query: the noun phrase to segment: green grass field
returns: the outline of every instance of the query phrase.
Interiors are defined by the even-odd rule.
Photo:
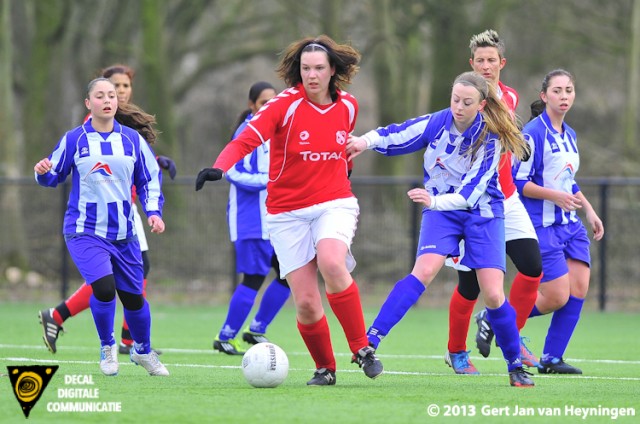
[[[422,307],[413,309],[382,343],[378,353],[386,372],[376,380],[370,380],[353,364],[340,328],[332,314],[328,312],[338,364],[337,385],[332,387],[308,387],[304,384],[312,375],[314,366],[296,329],[293,307],[288,304],[270,328],[269,337],[287,352],[290,363],[289,377],[281,386],[273,389],[256,389],[246,384],[240,367],[241,359],[212,351],[211,342],[226,314],[226,307],[152,305],[153,321],[153,345],[163,351],[161,358],[171,373],[170,378],[149,377],[145,370],[130,363],[127,356],[120,355],[120,374],[116,377],[105,377],[98,371],[99,347],[91,315],[88,311],[66,322],[66,333],[59,338],[57,355],[50,354],[43,346],[37,312],[46,305],[22,303],[0,303],[0,413],[0,423],[24,422],[25,418],[14,395],[6,366],[19,365],[58,365],[59,369],[30,413],[29,423],[128,423],[357,423],[413,423],[576,422],[601,423],[614,421],[612,412],[635,412],[635,417],[618,416],[615,422],[640,422],[640,369],[638,331],[640,315],[588,312],[583,315],[566,354],[567,361],[583,369],[583,376],[546,376],[535,374],[536,387],[529,389],[511,388],[499,349],[495,348],[488,359],[480,357],[474,345],[475,324],[471,326],[467,345],[481,376],[457,376],[443,362],[447,336],[447,311]],[[55,412],[48,411],[60,402],[120,402],[122,412],[101,413]],[[530,348],[539,355],[550,318],[541,317],[530,320],[522,333],[531,338]],[[99,388],[99,399],[67,399],[60,396],[61,388]],[[74,386],[65,384],[65,375],[92,375],[94,386]],[[593,408],[592,415],[585,419],[575,408]],[[371,323],[377,310],[366,309],[366,322]],[[514,417],[517,409],[530,415]],[[116,329],[121,324],[118,313]]]

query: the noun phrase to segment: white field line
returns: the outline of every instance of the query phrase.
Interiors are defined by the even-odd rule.
[[[591,363],[615,364],[628,365],[640,365],[640,360],[591,359],[565,357],[566,362]],[[402,355],[377,353],[378,358],[400,359],[413,360],[417,359],[428,360],[443,360],[443,355]],[[164,353],[195,354],[210,354],[214,355],[222,353],[209,349],[197,349],[165,348],[163,347],[159,349]],[[0,350],[5,349],[46,350],[46,347],[41,345],[26,345],[0,344]],[[79,346],[58,346],[57,351],[79,351],[96,352],[99,350],[95,347]],[[479,361],[505,361],[497,352],[493,357],[487,358],[471,355],[470,358]],[[309,355],[308,352],[287,352],[287,355],[294,356],[304,356]],[[333,354],[337,357],[342,357],[351,356],[351,354],[342,352],[337,352]]]
[[[49,359],[22,357],[0,357],[0,361],[9,363],[14,362],[20,362],[54,364],[76,364],[97,365],[98,361],[64,360],[57,360],[53,356]],[[600,380],[627,381],[640,381],[640,377],[618,377],[571,375],[540,375],[536,374],[534,378],[566,378]],[[443,376],[469,378],[477,378],[477,376],[469,375],[457,375],[451,372],[412,372],[385,370],[384,374],[395,375],[422,376]],[[219,369],[240,369],[240,366],[188,363],[169,363],[162,361],[167,367],[184,368]],[[569,362],[600,363],[627,365],[640,365],[640,361],[628,361],[604,359],[586,359],[566,358]],[[443,360],[442,355],[378,355],[382,359],[386,358],[401,359]],[[214,356],[220,353],[212,350],[194,349],[179,349],[163,348],[162,352],[188,354],[210,354]],[[26,345],[18,345],[0,344],[0,350],[5,349],[27,349],[46,350],[44,346]],[[94,348],[66,346],[63,350],[90,351],[98,351]],[[340,369],[340,372],[355,373],[362,373],[360,369]],[[309,352],[286,352],[292,356],[306,356]],[[290,371],[296,371],[313,372],[313,369],[307,369],[291,368]],[[119,365],[129,366],[133,364],[123,358]],[[505,374],[487,373],[482,373],[483,376],[502,376]],[[476,357],[480,360],[496,360],[503,361],[502,358],[486,358]],[[336,353],[337,357],[351,356],[345,353]]]

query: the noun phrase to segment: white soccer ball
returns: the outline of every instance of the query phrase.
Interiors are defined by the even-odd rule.
[[[289,367],[289,362],[286,353],[278,346],[272,343],[258,343],[247,350],[243,357],[242,364],[243,374],[250,385],[259,388],[271,388],[279,385],[287,378]]]

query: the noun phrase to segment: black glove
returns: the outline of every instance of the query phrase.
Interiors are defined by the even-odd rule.
[[[199,173],[196,180],[195,189],[197,192],[201,189],[206,181],[216,181],[221,179],[223,174],[223,170],[216,168],[203,168]]]
[[[172,159],[166,156],[158,156],[157,161],[160,167],[163,169],[168,171],[171,179],[173,180],[175,178],[177,171],[175,163]]]

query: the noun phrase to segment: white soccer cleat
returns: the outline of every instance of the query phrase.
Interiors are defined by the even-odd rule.
[[[118,355],[117,344],[109,345],[102,346],[101,350],[100,361],[100,368],[103,374],[110,376],[114,376],[118,374],[119,366],[117,356]]]
[[[168,376],[169,373],[165,366],[159,361],[158,355],[155,351],[151,350],[148,354],[141,354],[137,353],[136,349],[132,348],[130,352],[130,357],[131,361],[137,365],[140,365],[148,371],[149,375],[154,376]]]

